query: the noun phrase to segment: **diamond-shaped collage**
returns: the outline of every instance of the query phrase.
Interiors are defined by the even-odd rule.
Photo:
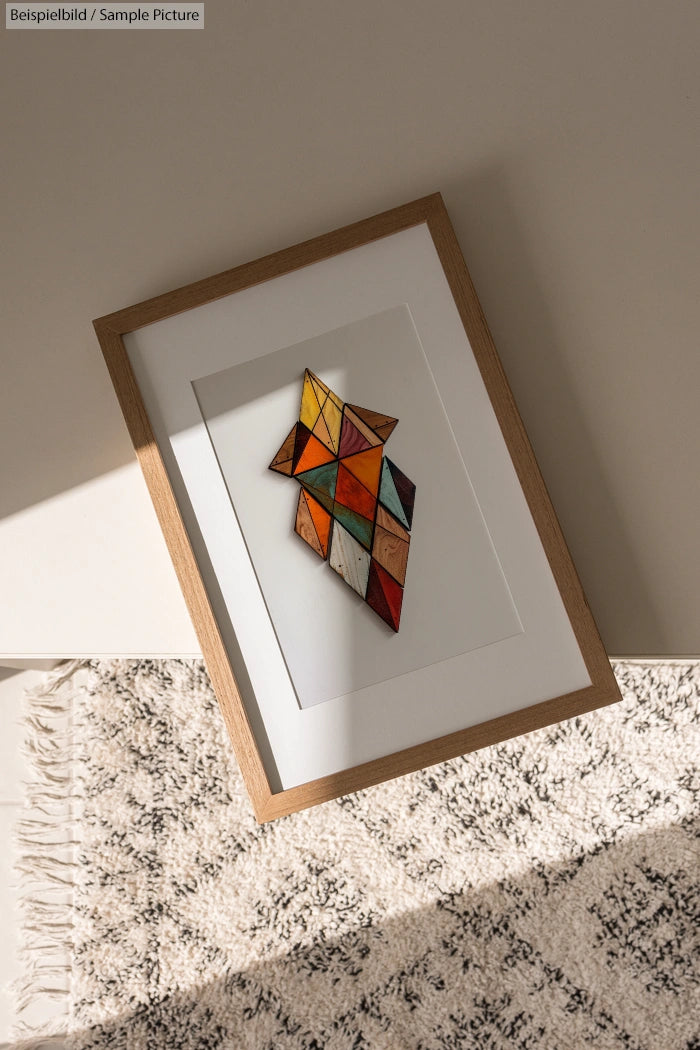
[[[270,470],[296,479],[300,485],[295,531],[395,632],[399,629],[410,542],[416,486],[384,453],[384,445],[399,422],[396,418],[342,401],[320,378],[307,369],[304,374],[299,417],[270,464]]]

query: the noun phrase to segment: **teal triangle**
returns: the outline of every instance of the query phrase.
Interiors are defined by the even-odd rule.
[[[369,550],[372,544],[373,523],[350,509],[336,502],[332,511],[333,517],[341,523],[353,537]]]
[[[406,518],[403,507],[399,498],[390,469],[389,469],[386,458],[382,462],[382,474],[379,492],[379,500],[406,528],[410,530],[410,526]]]
[[[296,475],[296,479],[301,483],[303,487],[312,493],[327,510],[331,511],[335,493],[338,469],[338,461],[333,461]]]
[[[320,503],[331,515],[333,511],[334,502],[333,498],[325,491],[317,489],[310,485],[303,485],[304,489]]]

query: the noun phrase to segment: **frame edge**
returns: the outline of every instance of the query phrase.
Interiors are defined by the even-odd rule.
[[[263,823],[526,733],[620,700],[621,695],[494,344],[440,192],[416,200],[104,316],[92,321],[186,601],[258,823]],[[124,334],[217,299],[422,223],[426,223],[480,372],[591,680],[590,687],[550,699],[448,735],[273,794],[190,541],[123,342]]]

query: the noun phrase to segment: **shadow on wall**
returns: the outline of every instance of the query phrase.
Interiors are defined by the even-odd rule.
[[[147,1001],[115,1020],[80,1032],[70,1045],[81,1050],[123,1046],[189,1050],[220,1047],[236,1050],[440,1050],[459,1047],[526,1048],[597,1046],[598,1050],[698,1050],[700,1034],[697,1018],[697,951],[699,919],[692,864],[693,827],[678,824],[597,848],[560,863],[532,868],[514,878],[459,892],[447,891],[431,903],[376,925],[368,899],[337,939],[308,937],[304,923],[304,907],[320,909],[331,899],[334,908],[354,912],[356,888],[310,857],[304,870],[290,871],[286,886],[272,899],[260,893],[258,926],[228,931],[230,938],[244,938],[258,961],[240,973],[226,971],[226,951],[169,906],[151,903],[159,913],[146,920],[145,937],[134,929],[135,957],[148,989]],[[106,997],[124,975],[104,971],[96,978]],[[286,935],[288,953],[264,958],[273,927],[276,943]],[[406,891],[406,857],[397,866],[397,897]],[[430,878],[450,884],[449,874],[435,857]],[[171,989],[205,973],[217,975],[184,991]],[[417,876],[410,888],[416,900],[427,897]],[[151,944],[149,957],[140,956],[136,942]],[[171,964],[188,960],[189,973]],[[357,806],[357,796],[340,804]],[[218,937],[225,946],[227,930]]]
[[[548,303],[548,295],[538,282],[535,250],[510,187],[518,173],[514,163],[488,166],[456,182],[444,181],[441,188],[487,318],[491,321],[498,348],[608,652],[627,655],[678,651],[655,608],[620,509],[619,499],[610,484],[586,420],[591,413],[583,412]],[[130,461],[133,453],[120,424],[113,433],[113,447],[94,447],[77,474],[76,458],[57,446],[40,473],[25,472],[0,489],[0,518]],[[93,370],[105,369],[91,331],[84,351],[94,359]],[[116,418],[119,412],[103,371],[102,391]]]
[[[535,253],[522,224],[504,170],[494,165],[443,189],[443,195],[497,348],[608,653],[620,655],[641,655],[659,652],[664,633],[621,514],[618,497],[611,488],[566,363],[566,356],[547,302],[547,294],[538,283]],[[673,652],[673,639],[667,637],[664,644]]]

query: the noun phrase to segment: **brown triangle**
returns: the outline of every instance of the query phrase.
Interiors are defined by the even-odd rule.
[[[270,464],[269,469],[288,476],[292,476],[293,460],[291,459],[280,463],[274,463]]]
[[[410,543],[410,533],[379,503],[378,507],[376,520],[378,525],[402,540]]]
[[[375,523],[372,552],[373,557],[399,585],[403,586],[405,581],[409,548],[409,543],[401,539]]]
[[[284,463],[288,460],[293,458],[297,429],[297,424],[295,424],[270,464],[270,469],[278,469],[278,465]]]
[[[392,423],[376,428],[375,432],[381,438],[382,442],[386,442],[397,425],[398,423],[398,419]]]
[[[349,405],[355,414],[368,426],[375,431],[392,425],[391,430],[395,427],[399,420],[397,418],[382,414],[354,405]]]

